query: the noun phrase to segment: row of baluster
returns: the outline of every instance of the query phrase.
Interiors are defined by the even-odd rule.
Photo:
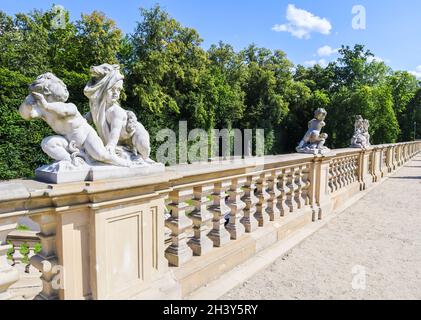
[[[328,183],[331,194],[332,193],[341,189],[358,180],[359,157],[357,154],[352,156],[346,156],[338,158],[332,160],[329,166],[329,183]]]
[[[289,168],[274,169],[267,171],[207,182],[191,187],[180,187],[170,192],[168,207],[171,211],[171,215],[166,221],[166,225],[171,231],[171,244],[166,251],[166,256],[170,264],[178,266],[191,259],[193,255],[199,256],[211,251],[213,247],[221,247],[233,240],[237,240],[245,233],[252,233],[260,227],[266,226],[269,221],[275,221],[310,204],[310,163]],[[189,228],[193,228],[193,235],[189,238],[186,232]],[[188,207],[193,207],[192,211],[188,213]]]

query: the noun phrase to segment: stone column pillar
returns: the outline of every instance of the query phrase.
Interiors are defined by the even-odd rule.
[[[8,290],[13,284],[19,280],[19,271],[11,266],[10,265],[7,260],[7,252],[12,246],[6,243],[6,238],[9,233],[16,228],[17,223],[15,219],[0,219],[0,300],[7,300],[13,297]]]
[[[373,178],[375,182],[377,182],[381,180],[382,175],[381,171],[382,165],[382,157],[383,153],[382,148],[375,148],[373,151],[373,156],[372,160],[373,168]]]
[[[373,161],[371,160],[370,162],[370,157],[372,157],[374,151],[368,150],[364,150],[361,152],[360,159],[360,169],[359,176],[361,180],[362,184],[362,190],[366,190],[373,183],[372,168]]]
[[[402,149],[403,151],[403,146],[402,144],[398,144],[397,147],[397,164],[399,167],[402,166],[403,162],[403,154]]]
[[[389,173],[393,172],[394,168],[394,162],[395,148],[392,146],[388,146],[387,149],[387,172]]]
[[[313,216],[314,220],[322,219],[324,215],[330,212],[331,208],[330,196],[329,189],[329,166],[332,159],[329,157],[315,157],[314,167],[315,177],[314,184],[315,201],[318,207],[317,218]]]

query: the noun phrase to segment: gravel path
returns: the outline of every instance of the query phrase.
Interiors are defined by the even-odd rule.
[[[417,156],[394,175],[321,229],[267,268],[221,297],[222,300],[238,299],[421,299],[421,156]]]

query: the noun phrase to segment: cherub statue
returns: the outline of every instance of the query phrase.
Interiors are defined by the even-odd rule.
[[[64,162],[68,170],[82,165],[96,161],[119,166],[131,166],[129,162],[107,151],[102,141],[96,132],[79,112],[75,105],[67,102],[69,95],[66,85],[52,73],[46,73],[39,76],[29,87],[30,93],[20,107],[19,111],[22,117],[26,120],[40,118],[44,120],[58,135],[46,137],[42,140],[41,145],[43,151],[50,157],[59,162]]]
[[[351,140],[351,147],[356,148],[366,148],[370,146],[370,135],[368,131],[369,127],[369,120],[363,119],[361,115],[357,115],[356,120],[354,126],[354,130],[355,128],[354,134]]]
[[[150,159],[150,139],[149,134],[142,124],[138,122],[136,116],[133,112],[125,110],[119,105],[120,95],[123,88],[123,75],[120,73],[118,65],[103,64],[99,66],[93,66],[90,70],[92,78],[85,87],[84,92],[89,99],[90,103],[90,113],[86,117],[91,119],[95,125],[99,135],[103,141],[108,151],[115,153],[132,161],[137,164],[151,164],[155,162]]]
[[[296,147],[297,152],[302,153],[321,154],[326,152],[330,149],[324,146],[325,142],[328,137],[327,133],[321,133],[322,128],[326,125],[324,121],[327,114],[326,110],[322,108],[318,108],[315,112],[314,118],[308,124],[308,130],[298,146]]]

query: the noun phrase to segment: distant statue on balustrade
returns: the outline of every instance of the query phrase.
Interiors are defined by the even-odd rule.
[[[318,108],[315,112],[314,117],[308,124],[308,130],[296,149],[297,152],[317,155],[318,154],[327,154],[331,150],[324,145],[328,136],[326,133],[321,133],[322,128],[326,125],[325,120],[327,114],[326,110],[322,108]]]
[[[370,146],[371,146],[370,141],[370,135],[368,130],[369,128],[369,120],[365,119],[360,115],[356,115],[356,120],[354,126],[354,134],[352,138],[351,139],[351,147],[354,148],[359,148],[364,149]]]
[[[137,164],[151,164],[155,162],[150,159],[150,138],[148,132],[141,123],[137,121],[136,115],[133,112],[125,110],[119,105],[120,95],[123,88],[123,82],[124,76],[120,73],[120,69],[119,65],[102,64],[102,65],[90,67],[91,78],[84,90],[85,96],[89,98],[90,106],[90,113],[85,117],[94,123],[97,129],[98,133],[105,145],[107,150],[113,154],[116,154]]]

